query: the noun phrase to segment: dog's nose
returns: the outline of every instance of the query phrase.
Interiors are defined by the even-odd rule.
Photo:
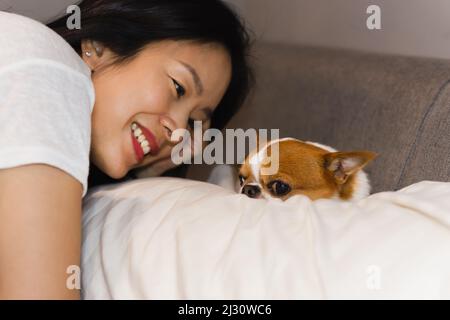
[[[242,193],[246,195],[251,198],[258,198],[261,194],[261,188],[255,185],[245,185],[242,190]]]

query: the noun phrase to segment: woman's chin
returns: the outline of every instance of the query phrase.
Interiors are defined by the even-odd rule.
[[[117,161],[113,163],[103,161],[100,163],[94,163],[100,170],[111,178],[117,180],[124,178],[127,175],[129,168],[126,166]]]
[[[123,178],[127,175],[128,171],[128,168],[124,167],[120,167],[118,168],[113,168],[113,169],[106,172],[111,178],[118,180]]]

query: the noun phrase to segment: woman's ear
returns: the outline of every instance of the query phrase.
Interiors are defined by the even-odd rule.
[[[82,58],[84,62],[88,65],[92,72],[98,69],[98,67],[104,64],[104,61],[107,57],[106,50],[103,44],[97,41],[89,40],[82,40],[81,45]]]

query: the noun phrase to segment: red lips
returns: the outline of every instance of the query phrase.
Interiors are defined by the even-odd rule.
[[[144,153],[142,149],[142,148],[134,135],[133,130],[131,130],[131,135],[132,143],[135,153],[137,162],[140,163],[144,158]]]
[[[151,131],[140,124],[136,122],[134,122],[142,132],[142,133],[146,139],[149,143],[150,150],[149,154],[154,155],[158,153],[160,148],[157,142],[155,137]],[[135,153],[137,162],[140,163],[144,158],[145,157],[143,149],[140,144],[137,140],[134,134],[133,130],[131,130],[131,135],[132,143]]]
[[[150,149],[150,154],[153,155],[157,154],[159,151],[159,146],[154,135],[153,134],[150,130],[144,127],[140,124],[137,122],[135,122],[141,130],[143,134],[149,143],[151,150]]]

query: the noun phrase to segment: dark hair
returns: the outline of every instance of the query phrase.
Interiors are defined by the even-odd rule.
[[[150,43],[162,40],[188,40],[200,43],[217,43],[222,45],[228,52],[231,58],[232,66],[232,76],[228,89],[212,116],[211,127],[221,130],[241,107],[253,86],[255,81],[253,71],[248,60],[252,43],[251,38],[243,20],[239,16],[234,9],[220,0],[84,0],[79,5],[81,12],[81,29],[68,29],[66,25],[69,14],[47,25],[59,34],[81,55],[81,40],[94,40],[103,44],[117,56],[116,64],[125,63],[132,59]],[[134,177],[131,172],[124,179],[116,180],[110,179],[91,164],[90,185],[124,181]],[[171,176],[183,176],[187,167],[182,165],[167,174]]]

